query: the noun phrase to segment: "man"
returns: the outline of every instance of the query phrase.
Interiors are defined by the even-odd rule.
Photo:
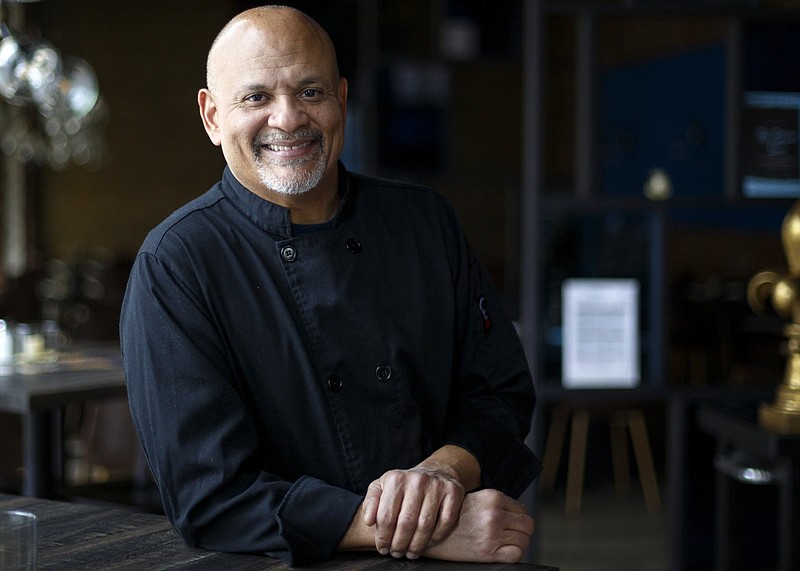
[[[262,7],[239,14],[220,32],[208,55],[207,86],[198,95],[201,118],[213,144],[221,146],[227,165],[221,181],[205,194],[178,210],[148,235],[135,262],[123,306],[120,331],[132,415],[169,518],[188,544],[224,551],[264,552],[297,566],[330,557],[338,550],[373,550],[396,557],[483,561],[517,561],[523,556],[535,524],[515,499],[538,473],[539,463],[523,443],[536,397],[520,344],[495,292],[444,201],[431,190],[349,174],[338,160],[342,149],[348,85],[339,75],[334,48],[327,34],[305,14],[287,7]]]

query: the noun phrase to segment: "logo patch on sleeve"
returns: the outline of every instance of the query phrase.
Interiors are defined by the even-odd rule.
[[[478,300],[478,307],[482,317],[483,323],[484,332],[488,332],[492,327],[492,323],[491,318],[488,311],[487,306],[486,298],[482,295]]]

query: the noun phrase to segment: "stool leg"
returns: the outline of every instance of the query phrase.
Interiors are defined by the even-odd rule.
[[[555,488],[555,484],[561,459],[561,454],[566,436],[567,424],[569,416],[569,408],[562,406],[558,406],[554,408],[545,446],[543,456],[543,468],[539,478],[539,484],[540,490],[547,492],[552,492]]]
[[[610,430],[611,442],[612,462],[616,492],[618,496],[623,496],[630,493],[630,470],[627,443],[627,421],[618,414],[613,414],[610,420]]]
[[[589,419],[589,414],[586,410],[580,409],[573,412],[569,458],[566,500],[566,513],[574,515],[579,513],[581,509],[582,493],[587,438]]]
[[[660,497],[647,432],[644,416],[640,410],[629,411],[629,425],[636,460],[641,480],[647,509],[652,513],[660,510]]]

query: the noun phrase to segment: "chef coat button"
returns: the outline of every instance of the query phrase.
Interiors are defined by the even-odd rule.
[[[297,256],[297,250],[292,246],[285,246],[281,249],[280,253],[283,260],[287,262],[294,262]]]
[[[362,250],[362,246],[359,240],[355,238],[351,238],[346,241],[346,247],[349,252],[353,254],[359,254]]]
[[[381,381],[387,381],[391,378],[392,372],[392,368],[386,365],[381,365],[376,368],[376,377]]]
[[[343,388],[343,382],[340,376],[335,375],[331,375],[327,380],[327,384],[329,388],[332,392],[338,392]]]

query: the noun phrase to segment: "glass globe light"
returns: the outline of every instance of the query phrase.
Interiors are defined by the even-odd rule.
[[[0,41],[0,95],[10,103],[17,105],[25,105],[32,100],[27,90],[27,83],[25,77],[25,70],[27,66],[27,57],[21,45],[14,36],[8,35]]]
[[[58,102],[58,93],[59,87],[56,80],[61,76],[62,70],[61,58],[56,50],[45,41],[31,46],[27,65],[25,69],[25,78],[33,100],[37,105],[42,113],[46,115],[54,109]]]
[[[95,106],[98,100],[99,94],[98,82],[95,73],[85,60],[75,57],[69,57],[64,60],[63,73],[59,87],[63,101],[71,117],[76,119],[80,119],[87,115]]]

